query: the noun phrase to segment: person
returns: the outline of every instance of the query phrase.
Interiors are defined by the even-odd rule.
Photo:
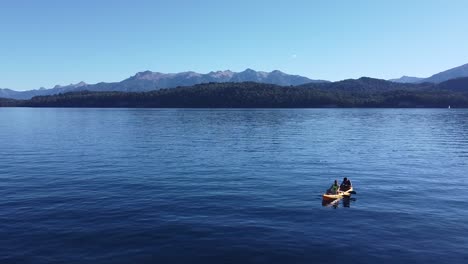
[[[339,188],[337,180],[335,180],[332,186],[327,190],[327,194],[337,194],[339,190]]]
[[[340,191],[346,191],[350,189],[352,187],[351,182],[347,177],[344,177],[343,181],[340,186]]]

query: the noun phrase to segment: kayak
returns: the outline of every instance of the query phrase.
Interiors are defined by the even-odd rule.
[[[336,194],[324,194],[322,195],[323,201],[328,201],[330,202],[334,200],[341,199],[345,197],[350,197],[351,195],[352,190],[353,192],[353,188],[352,186],[349,190],[342,192],[341,191]]]

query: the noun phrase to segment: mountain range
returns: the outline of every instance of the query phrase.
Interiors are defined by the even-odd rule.
[[[402,76],[401,78],[395,79],[391,79],[390,81],[402,83],[422,83],[426,82],[431,83],[440,83],[453,79],[459,78],[468,77],[468,64],[465,64],[460,66],[438,73],[433,75],[427,78],[423,78],[406,76]]]
[[[280,86],[295,86],[309,84],[324,84],[332,82],[324,80],[314,80],[303,76],[287,74],[277,70],[270,72],[256,71],[249,68],[241,72],[233,72],[229,70],[223,71],[213,71],[206,74],[198,73],[192,71],[177,73],[164,73],[148,71],[139,72],[123,81],[106,83],[102,82],[95,84],[89,84],[82,82],[64,86],[56,85],[55,87],[48,89],[43,88],[25,91],[16,91],[9,89],[0,89],[0,98],[23,99],[21,100],[29,99],[35,96],[43,96],[71,92],[85,91],[105,92],[109,91],[128,92],[143,92],[168,88],[173,88],[181,86],[191,86],[204,83],[224,83],[228,82],[232,83],[251,82],[279,85]],[[427,78],[422,78],[406,76],[396,79],[388,80],[393,83],[412,84],[432,83],[436,84],[457,78],[468,77],[468,63],[433,75]],[[338,82],[334,82],[332,86],[346,85],[346,80]]]
[[[350,79],[336,82],[320,83],[311,83],[295,86],[283,86],[253,82],[229,82],[219,83],[215,82],[142,92],[125,92],[109,91],[105,92],[87,91],[79,91],[47,96],[36,96],[29,100],[19,100],[0,98],[0,107],[116,107],[139,108],[145,107],[154,108],[284,108],[339,107],[385,107],[408,108],[412,107],[421,108],[468,108],[468,77],[454,79],[437,84],[427,82],[416,84],[398,83],[385,80],[363,77],[358,79]]]
[[[180,86],[189,86],[197,84],[215,82],[215,83],[234,82],[253,82],[280,85],[282,86],[299,85],[309,83],[315,83],[328,82],[323,80],[313,80],[303,76],[287,74],[277,70],[271,72],[255,71],[251,69],[246,69],[245,71],[239,72],[233,72],[229,70],[223,71],[213,71],[206,74],[197,73],[192,71],[177,73],[164,73],[148,71],[140,72],[120,82],[89,84],[82,82],[65,86],[56,86],[50,89],[40,89],[25,91],[16,91],[9,89],[0,89],[0,98],[29,99],[35,96],[43,96],[69,92],[84,91],[99,91],[142,92],[167,88],[174,88]]]

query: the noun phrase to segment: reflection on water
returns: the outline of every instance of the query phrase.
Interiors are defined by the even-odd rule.
[[[327,207],[334,207],[332,208],[344,207],[348,208],[351,207],[351,203],[356,201],[356,198],[350,197],[342,197],[344,198],[334,200],[332,201],[328,201],[322,200],[322,206]],[[341,207],[340,205],[341,203]]]
[[[347,207],[349,208],[351,204],[352,201],[354,203],[356,200],[356,198],[351,197],[347,198],[349,197],[345,197],[342,202],[343,206],[343,207]]]

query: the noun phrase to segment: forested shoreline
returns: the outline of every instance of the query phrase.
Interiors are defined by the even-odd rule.
[[[124,107],[147,108],[314,108],[337,107],[390,107],[413,108],[445,108],[449,106],[460,108],[468,108],[468,78],[457,79],[439,84],[401,84],[369,78],[362,78],[357,80],[347,80],[333,83],[311,84],[296,86],[281,86],[249,82],[239,83],[209,83],[186,87],[181,87],[144,92],[96,92],[84,91],[45,96],[38,96],[28,100],[0,99],[0,106],[7,107]]]

